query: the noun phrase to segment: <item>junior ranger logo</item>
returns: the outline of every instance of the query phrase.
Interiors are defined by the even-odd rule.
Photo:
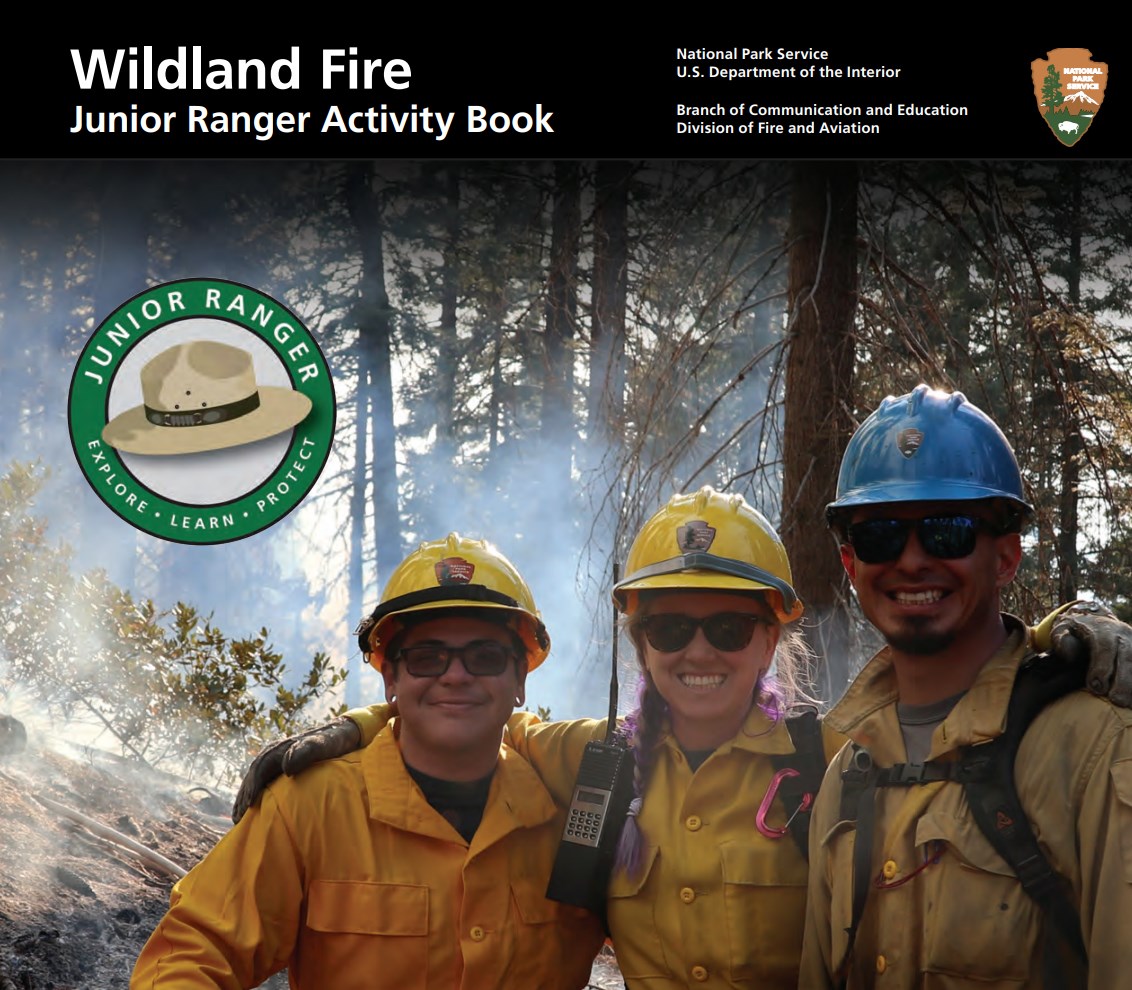
[[[174,542],[209,545],[233,541],[264,530],[292,511],[312,488],[327,461],[333,440],[336,411],[331,374],[317,343],[298,317],[280,302],[249,286],[221,279],[189,279],[159,284],[128,300],[99,325],[81,353],[71,381],[68,411],[70,438],[83,475],[96,493],[119,517],[145,533]]]

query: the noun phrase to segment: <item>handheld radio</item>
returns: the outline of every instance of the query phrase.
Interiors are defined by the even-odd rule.
[[[546,894],[546,898],[588,909],[604,919],[607,893],[618,841],[633,795],[633,755],[616,735],[618,636],[615,608],[613,634],[609,713],[605,740],[588,742],[581,762],[563,833],[553,866]],[[619,570],[614,562],[613,581],[617,583]]]

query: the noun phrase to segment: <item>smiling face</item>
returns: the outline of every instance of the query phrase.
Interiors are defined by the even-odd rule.
[[[656,689],[668,704],[673,733],[685,749],[712,749],[737,734],[752,705],[759,680],[771,663],[781,630],[772,612],[760,596],[718,591],[692,591],[682,590],[656,592],[645,605],[645,615],[680,614],[700,619],[721,613],[744,613],[764,619],[754,625],[750,642],[740,650],[726,651],[711,645],[702,628],[697,628],[691,640],[681,649],[669,652],[652,647],[642,629],[635,634],[640,655]]]
[[[476,780],[489,774],[497,761],[503,727],[517,704],[523,703],[526,663],[521,653],[517,662],[508,664],[502,674],[482,676],[469,675],[461,658],[452,658],[447,670],[439,677],[416,677],[408,672],[403,661],[382,660],[381,668],[388,698],[396,694],[399,716],[399,743],[405,763],[420,771],[446,780]],[[492,640],[514,649],[516,640],[506,628],[486,620],[462,615],[446,616],[438,611],[437,616],[408,628],[397,649],[425,645],[460,648],[476,641]]]
[[[1022,557],[1018,533],[1000,535],[979,531],[973,552],[963,558],[945,559],[927,554],[913,528],[898,559],[874,564],[862,562],[848,545],[841,546],[842,561],[866,618],[879,630],[891,648],[899,672],[916,667],[941,689],[954,694],[970,686],[979,669],[1005,639],[1005,630],[999,613],[1001,589],[1012,580]],[[987,502],[919,502],[880,504],[856,509],[851,522],[873,519],[913,520],[964,513],[993,522],[992,508]],[[923,659],[945,661],[924,670]],[[914,703],[901,686],[901,699]]]

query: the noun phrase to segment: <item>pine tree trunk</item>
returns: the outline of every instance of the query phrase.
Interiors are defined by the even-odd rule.
[[[818,659],[815,682],[826,697],[839,697],[849,677],[848,615],[845,609],[846,583],[837,553],[825,525],[824,508],[834,497],[839,461],[852,428],[850,420],[854,350],[853,330],[857,288],[856,231],[857,172],[853,163],[800,162],[794,167],[790,224],[788,353],[786,375],[782,535],[792,566],[795,587],[806,606],[805,634]]]

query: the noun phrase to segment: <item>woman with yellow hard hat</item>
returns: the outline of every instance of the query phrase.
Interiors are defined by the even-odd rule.
[[[791,626],[802,614],[781,540],[767,521],[741,497],[704,488],[693,494],[675,496],[642,527],[629,552],[625,576],[613,590],[614,602],[626,619],[641,671],[638,707],[622,720],[617,732],[632,754],[634,795],[609,888],[608,923],[620,966],[629,987],[722,986],[795,987],[801,945],[807,871],[805,857],[785,826],[792,815],[808,810],[809,797],[791,791],[795,747],[784,718],[795,702],[801,639]],[[606,737],[605,719],[542,723],[529,714],[518,714],[508,723],[509,742],[530,761],[559,805],[569,805],[585,744]],[[387,705],[350,712],[366,745],[392,713]],[[381,617],[360,635],[371,643],[385,620]],[[253,800],[255,787],[246,782],[237,807]],[[840,743],[839,739],[817,757],[820,768]],[[342,748],[354,749],[358,739],[351,727]]]
[[[620,967],[629,987],[718,986],[796,987],[808,874],[805,857],[785,826],[792,815],[808,813],[809,799],[781,785],[793,779],[796,747],[784,718],[795,705],[803,647],[793,624],[802,614],[784,547],[770,524],[741,497],[704,488],[694,494],[676,495],[644,524],[630,549],[623,578],[613,589],[614,602],[626,619],[641,673],[637,708],[620,722],[619,733],[634,757],[634,796],[620,842],[607,905],[608,923]],[[508,731],[558,800],[568,801],[585,742],[603,736],[606,723],[587,720],[542,724],[515,718]],[[839,736],[816,756],[820,769],[841,743]]]
[[[807,881],[804,827],[821,771],[844,739],[819,727],[812,714],[790,717],[805,698],[799,687],[805,650],[795,623],[803,613],[782,541],[764,517],[739,496],[705,489],[675,496],[644,524],[630,548],[624,576],[612,591],[635,648],[640,674],[637,708],[621,720],[616,733],[633,756],[633,794],[608,889],[607,918],[619,964],[628,987],[655,990],[687,986],[797,988]],[[606,721],[588,719],[543,723],[528,713],[517,713],[508,724],[509,742],[529,760],[558,804],[569,806],[585,744],[606,737]],[[353,749],[370,741],[392,713],[389,705],[351,711],[340,727],[317,729],[309,739],[283,740],[257,758],[236,802],[239,815],[279,770],[295,774],[312,761]]]

